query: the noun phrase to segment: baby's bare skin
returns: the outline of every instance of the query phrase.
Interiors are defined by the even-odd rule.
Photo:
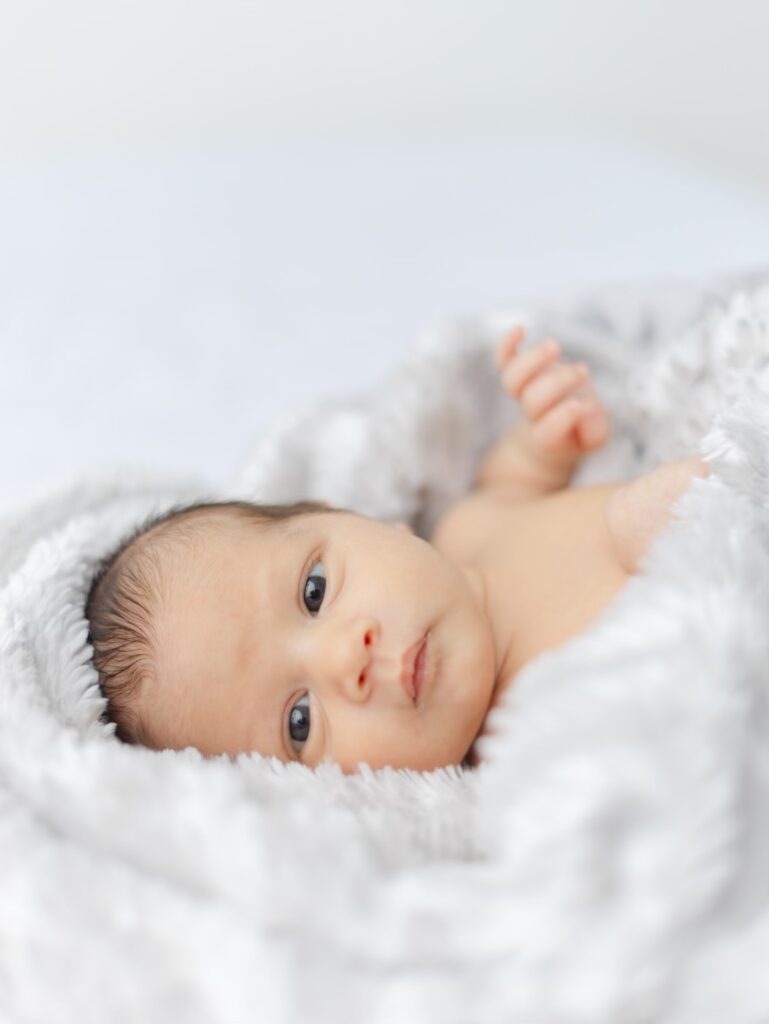
[[[589,388],[587,368],[554,362],[560,348],[547,341],[519,355],[514,354],[524,332],[516,330],[498,348],[498,362],[504,383],[529,415],[489,453],[479,473],[475,491],[452,507],[438,525],[431,542],[448,558],[482,578],[497,648],[498,671],[491,704],[492,708],[526,662],[583,632],[611,603],[638,566],[638,560],[669,521],[672,503],[686,491],[695,476],[706,476],[710,469],[697,456],[667,464],[632,481],[568,489],[568,480],[581,454],[605,442],[609,423],[595,393]]]
[[[431,542],[452,561],[479,572],[488,593],[487,607],[499,646],[497,663],[501,666],[495,682],[493,706],[521,668],[538,655],[581,633],[614,598],[630,576],[617,558],[607,517],[607,504],[622,487],[621,483],[561,491],[537,498],[525,499],[509,497],[502,491],[481,491],[455,506],[439,525]]]
[[[534,499],[506,495],[502,488],[479,490],[454,506],[439,524],[431,543],[463,569],[477,571],[487,591],[487,606],[497,644],[498,671],[490,707],[494,707],[522,667],[540,654],[557,647],[584,631],[611,603],[638,566],[638,560],[670,520],[672,505],[687,489],[694,478],[708,475],[708,467],[697,456],[665,465],[630,482],[566,489]]]

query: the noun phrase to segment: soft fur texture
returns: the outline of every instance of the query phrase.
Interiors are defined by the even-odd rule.
[[[326,404],[276,426],[250,456],[228,494],[211,495],[200,481],[95,480],[78,483],[2,524],[0,550],[0,1018],[14,1021],[359,1022],[585,1024],[649,1022],[757,1024],[769,1018],[769,514],[769,286],[745,277],[697,289],[680,285],[616,290],[578,302],[441,325],[421,339],[414,357],[373,395]],[[121,745],[99,720],[103,705],[85,641],[84,598],[96,560],[142,517],[179,499],[241,497],[273,501],[320,498],[389,520],[407,519],[426,536],[447,504],[467,489],[482,451],[518,414],[496,379],[490,352],[503,327],[521,317],[534,334],[556,331],[570,357],[589,360],[613,421],[611,441],[581,465],[574,485],[631,477],[661,461],[700,451],[713,470],[676,502],[674,521],[645,554],[641,571],[586,633],[529,664],[492,714],[479,769],[418,773],[385,769],[346,777],[332,764],[313,771],[253,755],[205,760],[195,750],[156,752]]]

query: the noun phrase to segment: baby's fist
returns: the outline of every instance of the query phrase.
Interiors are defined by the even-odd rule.
[[[560,346],[551,339],[540,342],[523,351],[518,351],[525,335],[523,328],[519,326],[510,331],[497,347],[495,356],[502,383],[507,393],[519,401],[524,414],[520,428],[522,441],[530,450],[530,454],[549,464],[571,468],[582,455],[603,445],[610,434],[608,416],[592,385],[589,368],[583,363],[570,363],[559,360]]]

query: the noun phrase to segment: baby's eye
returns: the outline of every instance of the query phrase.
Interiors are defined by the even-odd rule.
[[[311,724],[309,710],[309,694],[304,694],[292,707],[289,713],[288,733],[291,744],[300,753],[303,746],[309,736]],[[295,740],[300,743],[300,747],[296,748]],[[307,704],[303,704],[306,700]]]
[[[321,562],[316,562],[304,585],[303,598],[306,606],[311,613],[317,613],[322,603],[325,591],[326,584],[325,573]],[[314,572],[319,566],[321,570],[321,573]],[[317,607],[314,605],[317,601]]]

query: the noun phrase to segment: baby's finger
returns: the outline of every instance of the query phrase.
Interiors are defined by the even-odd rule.
[[[585,364],[558,363],[537,376],[526,386],[520,399],[523,410],[530,419],[538,419],[571,391],[587,379],[589,372]]]
[[[532,426],[532,431],[535,439],[544,451],[549,452],[562,451],[566,454],[577,449],[577,445],[570,439],[570,434],[585,412],[586,404],[583,399],[571,398],[558,404]]]
[[[525,330],[521,325],[517,325],[511,329],[497,346],[495,353],[495,360],[497,367],[500,371],[525,336]]]
[[[515,397],[519,397],[530,380],[545,366],[552,362],[560,352],[560,346],[552,340],[547,340],[536,345],[512,359],[502,372],[502,382],[507,392]]]
[[[609,418],[602,406],[598,405],[591,408],[579,422],[578,431],[582,449],[586,452],[602,446],[606,441],[609,435]]]

